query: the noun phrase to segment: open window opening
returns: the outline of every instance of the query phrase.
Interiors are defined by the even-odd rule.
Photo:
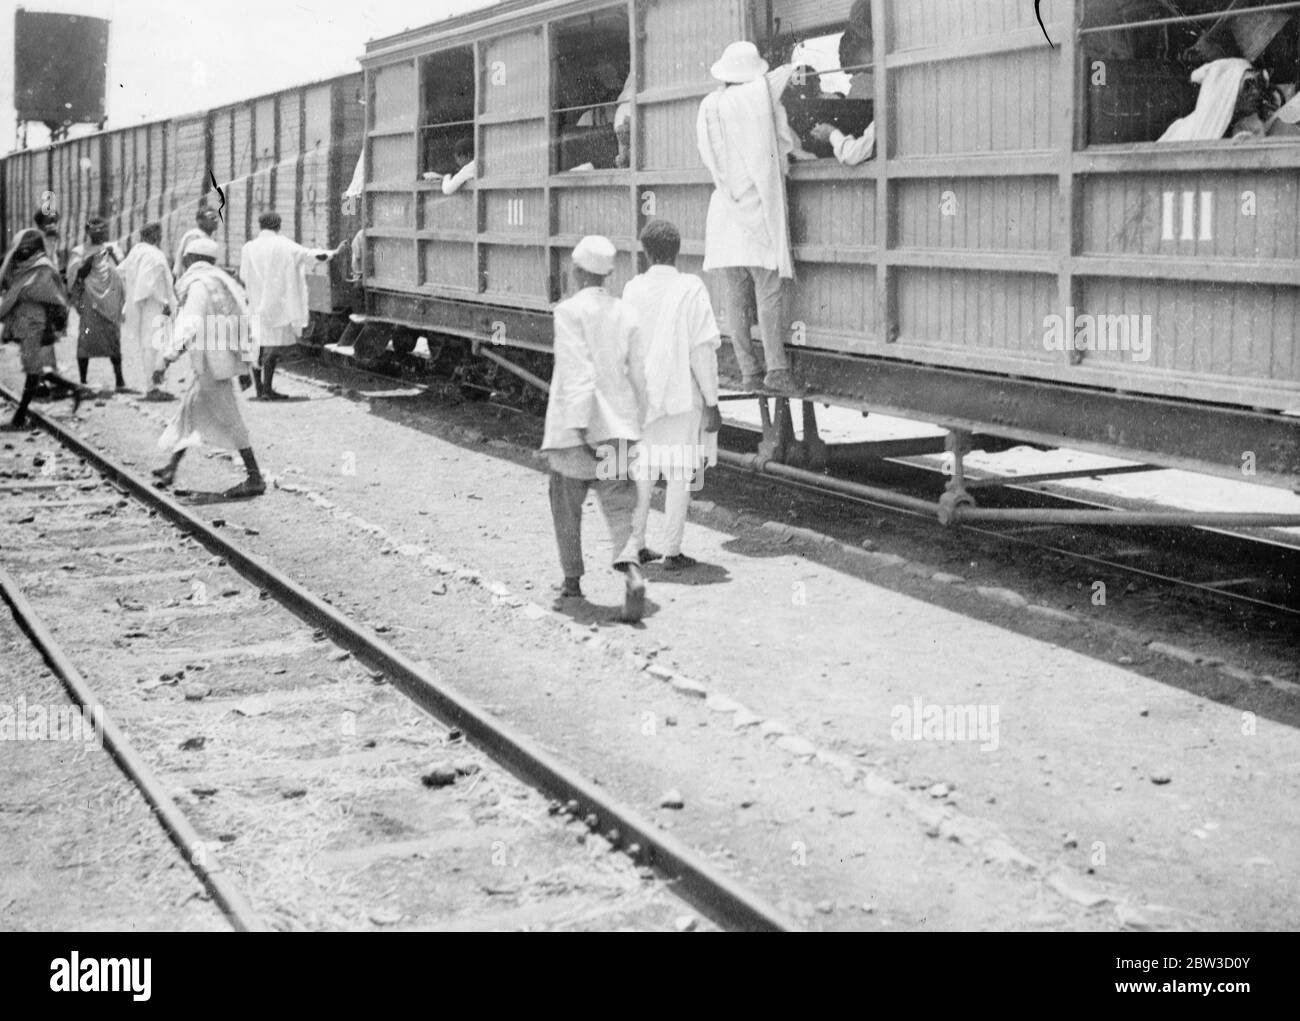
[[[475,91],[474,58],[472,48],[465,47],[436,52],[420,61],[421,115],[420,142],[421,163],[420,170],[424,180],[441,182],[445,194],[452,194],[474,175],[475,160],[474,145]]]
[[[781,99],[791,127],[804,155],[826,159],[835,158],[846,164],[858,164],[874,156],[874,90],[873,41],[869,2],[861,0],[853,4],[846,21],[795,32],[782,32],[779,20],[774,25],[776,32],[769,40],[764,55],[772,67],[793,63],[795,72]]]
[[[630,35],[626,7],[593,14],[554,26],[553,35],[555,82],[552,122],[556,171],[562,172],[630,167],[631,115],[635,86],[630,74],[631,62]]]
[[[1087,82],[1086,144],[1197,142],[1209,144],[1261,138],[1300,140],[1300,2],[1280,3],[1270,0],[1086,0],[1080,39],[1082,70]]]

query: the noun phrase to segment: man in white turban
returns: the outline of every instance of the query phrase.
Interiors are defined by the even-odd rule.
[[[161,487],[173,485],[181,459],[190,447],[202,443],[239,452],[248,474],[245,480],[224,493],[227,498],[260,496],[266,490],[236,398],[236,379],[244,373],[245,342],[248,336],[249,309],[242,287],[215,264],[220,252],[216,242],[206,237],[190,241],[182,257],[185,271],[176,286],[180,307],[171,348],[154,380],[156,384],[169,364],[188,351],[195,377],[182,399],[179,411],[159,440],[159,447],[171,454],[167,465],[152,472]]]
[[[603,285],[614,267],[616,249],[606,237],[584,236],[573,251],[570,277],[575,293],[555,307],[554,363],[542,447],[550,466],[550,503],[564,577],[560,598],[582,598],[580,583],[584,570],[581,536],[582,507],[589,490],[594,490],[610,531],[614,568],[625,575],[626,589],[622,620],[638,622],[644,614],[645,582],[632,533],[637,498],[636,465],[645,410],[644,354],[632,311],[627,304],[609,294]]]

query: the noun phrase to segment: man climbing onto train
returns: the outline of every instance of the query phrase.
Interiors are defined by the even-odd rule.
[[[726,318],[744,389],[797,397],[804,391],[792,377],[785,348],[786,324],[784,281],[794,276],[788,224],[786,187],[789,159],[797,144],[780,100],[794,70],[793,64],[771,71],[753,43],[741,41],[730,44],[710,72],[722,85],[702,100],[697,119],[697,146],[715,186],[707,212],[704,269],[720,271],[724,284]],[[752,350],[750,334],[751,302],[756,305],[766,364],[765,378]]]
[[[717,464],[717,433],[722,421],[718,406],[717,350],[721,339],[707,290],[698,275],[679,272],[675,265],[682,240],[677,226],[657,218],[644,227],[639,239],[650,264],[647,270],[626,284],[622,299],[633,308],[645,353],[647,412],[642,435],[643,469],[638,480],[638,501],[634,521],[633,542],[643,563],[659,557],[645,546],[651,494],[657,478],[666,479],[665,497],[664,570],[677,571],[696,566],[697,560],[681,552],[690,495],[698,475],[707,464]]]
[[[259,215],[259,235],[243,245],[239,267],[240,274],[247,288],[248,301],[255,325],[254,342],[259,354],[260,372],[255,370],[253,374],[257,397],[266,400],[283,400],[287,398],[273,389],[273,376],[282,351],[295,345],[309,318],[306,270],[312,259],[325,261],[333,253],[305,248],[280,234],[281,217],[272,210]]]
[[[582,509],[588,490],[594,490],[611,534],[614,568],[626,576],[622,620],[638,622],[644,614],[646,585],[632,534],[637,498],[636,465],[645,410],[644,354],[632,307],[605,291],[605,280],[613,270],[616,250],[607,237],[587,236],[573,250],[570,278],[575,293],[554,308],[554,361],[542,448],[550,465],[549,490],[551,509],[564,579],[559,589],[561,598],[580,598],[584,565],[581,538]]]

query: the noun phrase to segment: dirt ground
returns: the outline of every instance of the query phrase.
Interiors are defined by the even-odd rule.
[[[901,541],[895,554],[889,528],[864,528],[876,549],[851,551],[754,515],[751,500],[715,475],[701,495],[684,547],[704,564],[686,575],[650,570],[650,614],[639,630],[609,622],[621,594],[598,513],[588,508],[586,603],[553,611],[549,589],[558,574],[542,467],[518,441],[537,433],[537,422],[510,410],[462,404],[302,361],[280,386],[301,400],[244,406],[259,456],[278,486],[258,501],[202,505],[243,544],[360,619],[389,627],[402,648],[716,860],[811,927],[834,929],[1289,929],[1300,923],[1295,862],[1300,859],[1300,742],[1295,685],[1259,683],[1247,639],[1236,652],[1242,673],[1162,661],[1136,633],[1035,601]],[[145,470],[160,460],[154,442],[171,409],[118,397],[82,411],[81,434]],[[238,479],[226,457],[195,455],[183,465],[181,486],[218,491]],[[656,807],[669,788],[681,793],[684,808]],[[2,376],[12,389],[16,367],[6,359]]]

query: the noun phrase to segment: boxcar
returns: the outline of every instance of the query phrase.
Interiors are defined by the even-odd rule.
[[[797,279],[791,289],[793,361],[820,400],[1046,445],[1066,445],[1235,477],[1291,485],[1300,467],[1300,384],[1297,328],[1300,324],[1300,145],[1295,137],[1205,142],[1157,142],[1159,132],[1194,99],[1184,71],[1145,56],[1153,32],[1169,47],[1169,9],[1129,0],[873,0],[871,75],[877,143],[876,157],[855,167],[824,158],[793,165],[788,188]],[[610,287],[616,291],[637,270],[635,237],[649,216],[669,217],[684,231],[682,269],[700,272],[710,183],[695,147],[698,102],[715,86],[707,70],[728,43],[743,37],[769,48],[830,53],[850,14],[851,0],[551,0],[506,3],[369,43],[365,54],[367,311],[373,320],[501,345],[546,350],[569,251],[589,231],[609,235],[621,252]],[[630,166],[618,169],[575,114],[603,102],[590,87],[613,67],[634,83]],[[448,197],[424,175],[449,172],[451,149],[460,137],[473,138],[479,176],[473,187]],[[1188,0],[1180,7],[1213,27],[1230,0]],[[1109,331],[1110,345],[1088,341],[1093,321]],[[1053,342],[1053,316],[1075,337]],[[1131,346],[1119,335],[1132,322]]]
[[[109,218],[110,234],[124,249],[145,223],[160,220],[164,228],[164,248],[170,256],[202,202],[221,210],[222,223],[217,235],[225,265],[237,270],[242,244],[256,232],[258,214],[273,208],[282,215],[283,233],[310,247],[335,247],[357,229],[339,203],[360,155],[363,118],[360,74],[354,73],[198,113],[147,124],[101,132],[6,156],[3,162],[3,199],[0,209],[6,239],[27,225],[47,191],[62,214],[61,248],[64,254],[81,241],[85,219],[99,212]],[[313,311],[332,311],[347,305],[352,295],[329,285],[330,277],[314,273],[310,279]],[[220,187],[224,205],[212,185]]]

